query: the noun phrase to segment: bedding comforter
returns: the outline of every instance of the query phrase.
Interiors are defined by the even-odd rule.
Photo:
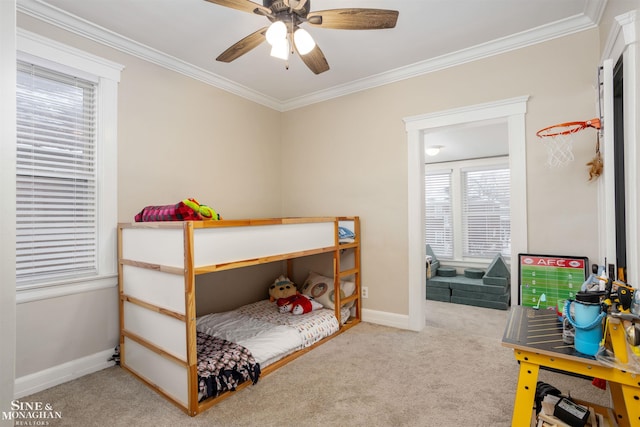
[[[260,367],[251,354],[247,349],[239,345],[201,332],[197,332],[198,365],[199,401],[226,391],[235,390],[238,385],[250,379],[254,384],[258,381],[260,374]]]

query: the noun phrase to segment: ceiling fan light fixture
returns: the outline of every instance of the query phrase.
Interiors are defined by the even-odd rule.
[[[289,42],[287,38],[283,38],[275,42],[272,46],[270,55],[273,57],[284,60],[288,60],[289,54]]]
[[[395,10],[368,8],[345,8],[311,11],[311,0],[263,0],[261,5],[255,0],[206,0],[217,5],[261,16],[268,19],[270,23],[240,40],[228,48],[217,57],[217,61],[229,63],[252,50],[264,42],[268,43],[272,46],[271,55],[282,58],[287,58],[297,52],[305,65],[316,75],[327,72],[330,68],[326,58],[320,47],[306,31],[300,31],[299,25],[306,24],[327,29],[346,30],[377,30],[395,28],[399,12]],[[285,39],[288,45],[287,54],[283,46]]]
[[[429,156],[436,156],[441,151],[442,147],[443,146],[437,145],[436,146],[432,146],[427,148],[425,151],[425,153]]]
[[[287,29],[285,24],[281,21],[274,21],[269,27],[265,35],[267,41],[270,45],[274,46],[282,40],[286,40],[287,33]]]
[[[305,55],[312,51],[315,48],[316,44],[312,37],[306,30],[300,28],[295,31],[294,36],[294,42],[297,50],[301,55]]]

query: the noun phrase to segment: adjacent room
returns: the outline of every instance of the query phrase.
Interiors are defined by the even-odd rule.
[[[639,0],[452,0],[448,1],[320,0],[3,0],[0,4],[0,128],[1,248],[0,259],[0,426],[25,425],[37,417],[51,426],[104,425],[261,425],[498,426],[605,425],[639,426],[640,324],[638,278],[640,274],[638,109]],[[534,317],[546,317],[571,353],[555,357],[556,351],[533,347],[529,335]],[[557,397],[553,408],[577,404],[589,413],[576,422],[547,412],[540,390]],[[577,319],[581,307],[595,307],[592,355],[583,347],[587,329]],[[598,301],[576,301],[588,283]],[[558,274],[541,285],[541,274]]]

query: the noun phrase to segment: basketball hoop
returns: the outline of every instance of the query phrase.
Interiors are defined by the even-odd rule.
[[[561,167],[574,160],[572,148],[573,139],[572,134],[580,131],[588,127],[600,129],[601,125],[600,119],[596,118],[586,121],[581,121],[569,122],[558,124],[541,129],[535,134],[544,140],[547,151],[547,165],[550,167]]]

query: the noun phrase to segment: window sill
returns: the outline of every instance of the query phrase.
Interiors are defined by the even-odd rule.
[[[117,275],[110,275],[106,276],[101,276],[69,282],[62,284],[52,284],[26,289],[16,289],[16,304],[19,304],[71,295],[80,293],[89,292],[115,287],[118,283],[118,279]]]
[[[479,260],[481,259],[471,261],[469,260],[459,260],[443,259],[439,259],[441,265],[449,267],[453,267],[457,268],[461,271],[466,268],[475,268],[486,269],[491,263],[494,259]],[[504,258],[504,260],[508,267],[510,264],[510,260]]]

